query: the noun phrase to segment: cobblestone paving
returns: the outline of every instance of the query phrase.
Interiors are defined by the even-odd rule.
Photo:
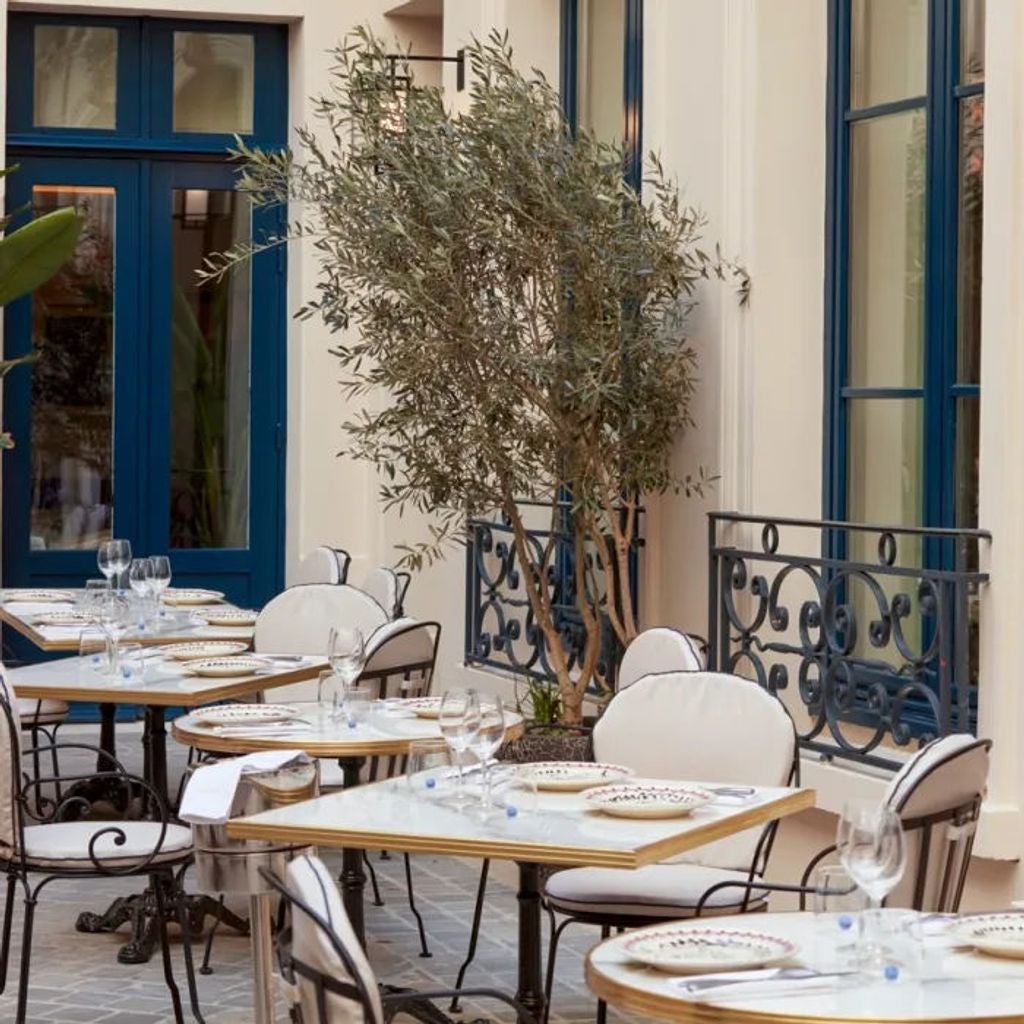
[[[115,953],[128,935],[81,935],[73,929],[79,911],[103,909],[116,895],[139,890],[138,880],[54,882],[41,896],[36,915],[28,1020],[34,1024],[164,1024],[173,1020],[158,954],[146,965],[130,966],[117,963]],[[479,869],[478,863],[423,855],[413,858],[416,901],[426,923],[432,958],[421,959],[415,925],[406,903],[402,859],[396,855],[385,861],[372,854],[385,906],[373,907],[368,894],[366,917],[370,959],[381,981],[421,988],[452,986],[465,951]],[[508,872],[496,869],[492,874],[478,954],[465,983],[514,991],[516,982],[516,903]],[[201,1006],[208,1024],[250,1024],[251,967],[248,940],[225,931],[218,932],[214,947],[212,975],[199,978]],[[596,938],[595,929],[570,927],[561,943],[552,1021],[564,1024],[594,1021],[595,1005],[582,980],[582,956]],[[132,771],[141,767],[141,748],[137,727],[119,728],[120,754]],[[0,1022],[13,1021],[20,947],[16,941],[6,992],[0,996]],[[468,1004],[462,1020],[485,1016],[497,1022],[511,1021],[513,1015],[486,1005]],[[94,741],[94,727],[76,726],[62,729],[60,739]],[[173,937],[176,973],[184,999],[184,973],[177,938]],[[169,742],[174,771],[180,772],[184,754]],[[334,853],[324,855],[336,874],[341,862]],[[14,923],[15,935],[20,933],[21,913],[17,906]],[[81,767],[69,759],[61,767],[69,772]],[[626,1020],[610,1011],[609,1020]],[[277,1019],[288,1019],[282,1009]]]

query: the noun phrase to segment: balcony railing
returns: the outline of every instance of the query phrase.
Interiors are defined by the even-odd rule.
[[[828,758],[842,758],[887,768],[899,766],[898,748],[954,732],[974,732],[977,714],[977,622],[979,589],[989,578],[979,567],[979,547],[992,541],[987,531],[898,527],[758,516],[719,512],[709,515],[709,667],[750,676],[783,699],[796,719],[801,745]]]
[[[465,660],[469,663],[496,668],[537,679],[554,679],[543,636],[536,624],[524,586],[511,525],[502,518],[469,520],[466,567],[466,605]],[[570,656],[570,667],[574,668],[583,655],[586,635],[576,604],[572,541],[565,527],[569,513],[569,502],[559,502],[559,512],[553,518],[551,505],[524,501],[519,507],[528,528],[528,539],[538,561],[545,546],[553,537],[556,545],[547,582],[554,617]],[[612,683],[621,652],[613,631],[605,616],[598,674]],[[637,562],[635,548],[631,556],[631,585],[633,589],[633,607],[637,608]],[[552,530],[551,523],[563,517],[563,529]]]

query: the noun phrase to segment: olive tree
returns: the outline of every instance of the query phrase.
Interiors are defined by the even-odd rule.
[[[597,678],[601,634],[608,625],[623,645],[638,631],[628,580],[628,559],[637,534],[638,504],[645,494],[700,488],[704,474],[675,478],[669,453],[691,423],[690,404],[697,383],[696,354],[684,329],[699,280],[734,272],[746,297],[746,275],[701,246],[702,216],[686,205],[656,159],[650,158],[641,195],[623,179],[625,149],[567,126],[557,93],[538,71],[525,74],[515,66],[507,39],[496,35],[466,47],[470,85],[467,109],[452,112],[436,88],[398,88],[407,71],[370,32],[360,30],[337,47],[332,90],[315,102],[318,125],[301,129],[299,152],[277,153],[237,145],[245,166],[240,185],[259,204],[294,203],[301,213],[286,233],[314,246],[319,264],[317,295],[299,314],[319,317],[335,333],[346,396],[364,399],[383,392],[386,402],[362,401],[363,411],[346,424],[352,454],[379,467],[383,504],[429,515],[429,539],[404,546],[403,560],[413,568],[431,562],[465,535],[467,518],[499,513],[510,523],[525,592],[559,686],[564,719],[579,720],[584,692]],[[555,616],[549,579],[559,543],[571,545],[578,608],[586,638],[584,656],[574,665]],[[523,500],[546,502],[552,507],[552,531],[539,540],[524,524]],[[205,273],[215,277],[280,238],[267,238],[213,258]],[[558,496],[570,499],[569,515],[558,511]]]

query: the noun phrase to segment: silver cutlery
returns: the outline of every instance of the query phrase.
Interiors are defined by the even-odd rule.
[[[739,986],[751,986],[781,982],[839,978],[857,973],[852,971],[821,972],[811,968],[801,967],[786,967],[752,972],[750,976],[740,977],[734,975],[726,977],[718,976],[695,978],[677,982],[679,989],[690,994],[697,994]]]

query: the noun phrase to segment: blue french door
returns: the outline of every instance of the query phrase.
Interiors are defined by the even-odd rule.
[[[261,604],[280,588],[282,573],[283,382],[284,378],[283,267],[277,254],[266,254],[223,282],[201,284],[195,275],[206,255],[277,227],[235,190],[232,169],[218,160],[18,156],[19,171],[9,179],[10,208],[27,205],[33,215],[68,204],[77,207],[84,224],[75,255],[53,280],[6,311],[5,350],[10,354],[39,350],[39,360],[7,377],[5,417],[17,443],[4,464],[4,580],[7,585],[75,585],[96,573],[95,549],[105,538],[127,537],[138,554],[169,553],[177,584],[212,586],[242,604]]]

